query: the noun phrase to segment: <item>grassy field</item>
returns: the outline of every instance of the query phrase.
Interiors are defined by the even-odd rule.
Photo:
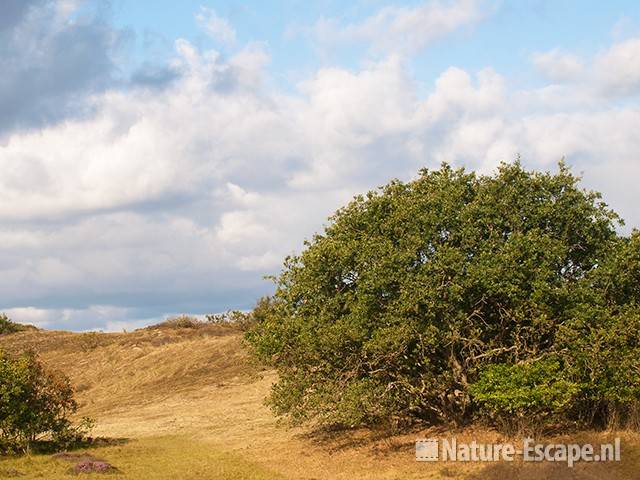
[[[285,478],[275,472],[255,463],[251,462],[239,455],[222,451],[205,442],[186,436],[167,436],[128,440],[123,444],[92,449],[88,452],[75,454],[69,458],[57,458],[51,455],[35,455],[17,458],[6,458],[0,461],[0,478],[13,477],[24,479],[68,479],[75,476],[71,470],[75,461],[90,454],[88,458],[108,461],[121,471],[109,474],[107,478],[122,479],[222,479],[226,480],[239,479],[265,480]]]
[[[365,430],[328,434],[279,424],[262,402],[276,375],[252,363],[242,343],[241,334],[232,327],[208,326],[200,329],[161,328],[114,334],[29,331],[0,337],[0,347],[13,351],[36,350],[50,367],[66,371],[76,386],[81,415],[90,415],[98,421],[94,435],[107,438],[107,445],[74,452],[107,461],[120,470],[107,478],[146,479],[350,479],[532,479],[636,479],[640,470],[640,435],[622,431],[622,461],[618,463],[581,463],[571,469],[561,464],[541,463],[428,463],[414,461],[414,440],[423,437],[456,437],[461,441],[474,439],[486,442],[505,441],[495,432],[483,428],[452,432],[434,429],[397,435]],[[42,454],[23,457],[0,457],[0,478],[46,479],[75,478],[70,472],[75,460]],[[571,436],[572,441],[598,443],[609,441],[616,435],[612,432],[580,432]],[[558,436],[558,442],[569,438]]]

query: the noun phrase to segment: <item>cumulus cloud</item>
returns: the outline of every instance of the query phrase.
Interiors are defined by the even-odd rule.
[[[323,18],[316,23],[313,29],[315,39],[323,45],[332,45],[355,42],[364,42],[379,52],[414,52],[422,49],[436,40],[460,28],[474,24],[482,20],[493,7],[483,0],[454,0],[449,2],[428,1],[412,7],[387,6],[361,21],[344,25],[332,18]]]
[[[277,269],[282,257],[295,249],[303,235],[309,236],[323,217],[349,197],[345,189],[324,189],[321,195],[286,187],[297,169],[305,169],[306,140],[310,135],[292,112],[297,101],[291,98],[265,95],[257,85],[266,57],[252,45],[225,61],[215,52],[199,52],[185,41],[178,41],[175,66],[184,72],[174,86],[162,92],[146,89],[110,91],[94,99],[96,116],[53,125],[38,132],[14,133],[1,148],[0,197],[0,288],[3,292],[3,306],[42,307],[53,304],[70,305],[77,311],[94,304],[152,305],[143,318],[157,315],[163,304],[171,312],[177,302],[186,310],[222,310],[227,307],[249,307],[254,299],[270,287],[261,277]],[[74,322],[63,316],[57,320],[66,325]]]
[[[536,68],[553,82],[569,84],[571,88],[563,91],[562,95],[576,96],[574,93],[583,94],[583,100],[589,101],[587,96],[622,97],[632,96],[640,93],[640,37],[633,37],[617,42],[590,59],[584,60],[575,55],[556,49],[546,52],[538,52],[532,55],[531,59]],[[576,92],[571,92],[577,84],[581,88]]]
[[[596,58],[595,63],[596,75],[602,89],[606,94],[617,95],[627,95],[640,93],[640,37],[635,37],[621,42],[614,45]]]

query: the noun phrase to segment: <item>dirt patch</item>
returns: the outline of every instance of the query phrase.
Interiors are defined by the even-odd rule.
[[[76,474],[99,473],[103,474],[112,473],[119,473],[119,470],[107,462],[101,461],[90,461],[88,460],[77,463],[70,471],[70,473]]]
[[[118,469],[105,460],[85,452],[62,452],[52,455],[52,458],[74,464],[74,466],[69,469],[68,473],[73,474],[98,473],[119,473]]]

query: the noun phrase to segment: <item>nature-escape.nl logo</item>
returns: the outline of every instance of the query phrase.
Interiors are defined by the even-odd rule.
[[[420,439],[416,441],[416,461],[486,462],[513,461],[517,455],[522,457],[524,462],[563,462],[572,468],[576,462],[593,462],[620,461],[621,455],[620,439],[616,437],[613,443],[604,443],[596,446],[588,443],[583,444],[571,443],[564,444],[560,443],[536,443],[534,439],[528,438],[523,439],[519,448],[513,443],[500,443],[458,442],[456,438],[448,439]]]

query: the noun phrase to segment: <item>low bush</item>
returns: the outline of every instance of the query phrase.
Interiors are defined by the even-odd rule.
[[[271,297],[266,296],[259,299],[254,307],[251,311],[247,311],[231,310],[223,313],[206,315],[207,322],[217,325],[234,325],[238,327],[243,331],[248,331],[256,324],[262,322],[268,314],[271,304]]]
[[[28,329],[27,327],[21,324],[11,321],[8,316],[3,313],[0,313],[0,335],[14,333]]]
[[[180,316],[171,317],[164,321],[156,325],[153,325],[148,328],[157,329],[165,328],[186,329],[196,329],[204,327],[206,323],[193,316],[185,315],[178,315]]]
[[[541,425],[551,420],[562,419],[564,414],[573,407],[578,396],[581,392],[580,385],[565,379],[563,374],[564,368],[557,359],[550,358],[529,363],[515,364],[496,364],[487,366],[479,372],[478,379],[470,388],[470,392],[486,418],[491,418],[505,430],[513,431],[535,428],[536,424]]]
[[[66,448],[83,439],[93,425],[91,419],[85,418],[75,426],[69,418],[78,408],[73,396],[73,389],[68,378],[57,372],[48,371],[34,354],[25,354],[15,357],[0,351],[0,452],[26,452],[41,441],[46,441],[55,448]]]

